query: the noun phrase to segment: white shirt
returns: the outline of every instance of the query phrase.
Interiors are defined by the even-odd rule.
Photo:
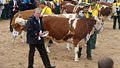
[[[112,3],[115,1],[113,0],[107,0],[107,2]]]

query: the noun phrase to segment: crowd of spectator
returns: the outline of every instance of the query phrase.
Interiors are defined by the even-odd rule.
[[[0,0],[0,19],[6,19],[4,20],[8,19],[11,19],[16,12],[21,11],[32,9],[36,8],[36,0]]]

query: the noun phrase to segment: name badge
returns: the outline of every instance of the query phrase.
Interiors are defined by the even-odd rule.
[[[19,32],[17,31],[13,31],[13,36],[18,36],[19,34]]]

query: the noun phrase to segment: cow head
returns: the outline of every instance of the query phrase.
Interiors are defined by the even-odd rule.
[[[112,20],[110,19],[112,15],[112,7],[108,6],[104,7],[101,7],[100,12],[101,13],[99,13],[102,20],[105,21],[105,20],[107,16],[108,20]]]
[[[17,17],[15,20],[15,24],[16,23],[22,26],[25,26],[26,22],[28,21],[26,20],[21,17]]]

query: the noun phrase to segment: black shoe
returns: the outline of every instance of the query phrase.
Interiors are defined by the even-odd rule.
[[[87,56],[88,61],[89,60],[92,60],[92,57],[91,56]]]
[[[96,47],[91,48],[94,49],[96,49]]]
[[[115,30],[117,28],[112,28]]]
[[[28,68],[33,68],[33,66],[28,66]]]

